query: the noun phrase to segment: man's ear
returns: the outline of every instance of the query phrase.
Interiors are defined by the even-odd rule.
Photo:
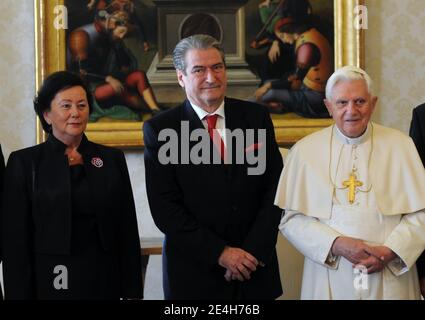
[[[376,106],[377,100],[378,102],[378,97],[376,96],[372,96],[371,98],[371,102],[372,114],[374,111]]]
[[[184,85],[183,77],[185,76],[183,72],[184,71],[178,70],[176,70],[177,78],[179,83],[182,88],[186,87]]]

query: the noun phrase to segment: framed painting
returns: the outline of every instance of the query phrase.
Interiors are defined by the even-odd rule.
[[[36,71],[36,89],[40,86],[44,78],[51,73],[60,70],[69,70],[81,73],[93,82],[92,88],[95,98],[95,108],[87,128],[86,133],[91,140],[102,144],[124,148],[136,148],[143,147],[142,127],[144,121],[154,114],[152,104],[165,108],[173,107],[183,101],[184,93],[179,86],[172,65],[171,53],[175,45],[180,38],[193,33],[211,33],[221,41],[226,53],[226,61],[229,77],[228,96],[245,99],[252,95],[261,80],[251,72],[249,63],[246,59],[249,53],[249,42],[261,26],[259,22],[258,5],[264,0],[217,0],[213,2],[205,0],[108,0],[34,0],[35,17]],[[363,31],[355,28],[355,7],[363,4],[363,0],[310,0],[313,6],[325,3],[332,19],[334,64],[335,68],[348,64],[363,67]],[[111,4],[115,5],[126,4],[132,7],[125,7],[130,28],[123,34],[115,34],[123,40],[118,46],[111,37],[106,44],[119,48],[119,53],[112,57],[102,54],[99,43],[84,43],[85,32],[89,34],[98,30],[95,22],[103,17],[104,12]],[[290,113],[286,114],[271,115],[279,145],[289,146],[304,136],[331,124],[332,119],[311,119]],[[124,85],[128,85],[129,99],[115,99],[113,92],[98,89],[112,71],[122,61],[126,61],[125,68],[121,66],[121,70],[127,70],[124,75],[116,76]],[[98,63],[103,69],[91,69],[85,66],[83,71],[79,60],[75,56],[90,45],[94,51],[99,51],[98,56],[91,59],[94,64]],[[108,10],[107,21],[117,26],[121,24],[122,17],[112,15]],[[37,120],[37,142],[42,142],[46,138],[39,122]],[[137,81],[130,87],[129,75],[141,81],[146,80],[147,86],[140,89]],[[146,96],[147,88],[152,92]],[[129,73],[127,65],[132,65]]]

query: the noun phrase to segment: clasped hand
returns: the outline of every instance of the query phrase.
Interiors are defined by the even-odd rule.
[[[348,260],[355,266],[361,265],[367,268],[369,274],[382,271],[385,266],[397,256],[392,250],[385,246],[370,246],[358,239],[347,237],[338,237],[334,242],[331,250],[333,254],[345,257]]]
[[[236,280],[242,281],[249,280],[252,272],[256,271],[258,264],[258,260],[248,252],[244,250],[239,248],[231,247],[226,246],[219,258],[219,265],[227,269],[224,276],[227,281]]]

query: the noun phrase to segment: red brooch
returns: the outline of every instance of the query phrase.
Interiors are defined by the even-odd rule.
[[[91,160],[91,162],[95,167],[100,168],[103,166],[103,160],[101,158],[97,157],[93,157]]]

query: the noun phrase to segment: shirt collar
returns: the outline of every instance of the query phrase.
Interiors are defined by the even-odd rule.
[[[61,153],[65,153],[64,152],[67,146],[61,141],[54,136],[53,133],[50,133],[47,138],[47,143],[56,151]]]
[[[47,139],[47,143],[51,145],[54,150],[61,153],[64,153],[67,147],[68,146],[58,139],[51,133],[52,134],[49,134]],[[77,149],[79,153],[83,154],[83,153],[87,151],[88,144],[88,140],[85,134],[83,134],[80,144]]]
[[[223,100],[218,109],[211,113],[206,112],[205,110],[195,104],[191,102],[190,103],[193,109],[198,116],[201,121],[207,116],[216,114],[220,116],[220,117],[224,119],[225,118],[224,105],[224,100]]]
[[[370,137],[371,129],[370,130],[371,125],[372,124],[368,123],[367,127],[364,133],[360,136],[355,138],[351,138],[344,135],[336,125],[335,124],[336,131],[335,129],[336,135],[340,140],[342,143],[350,145],[358,145],[364,142]]]

